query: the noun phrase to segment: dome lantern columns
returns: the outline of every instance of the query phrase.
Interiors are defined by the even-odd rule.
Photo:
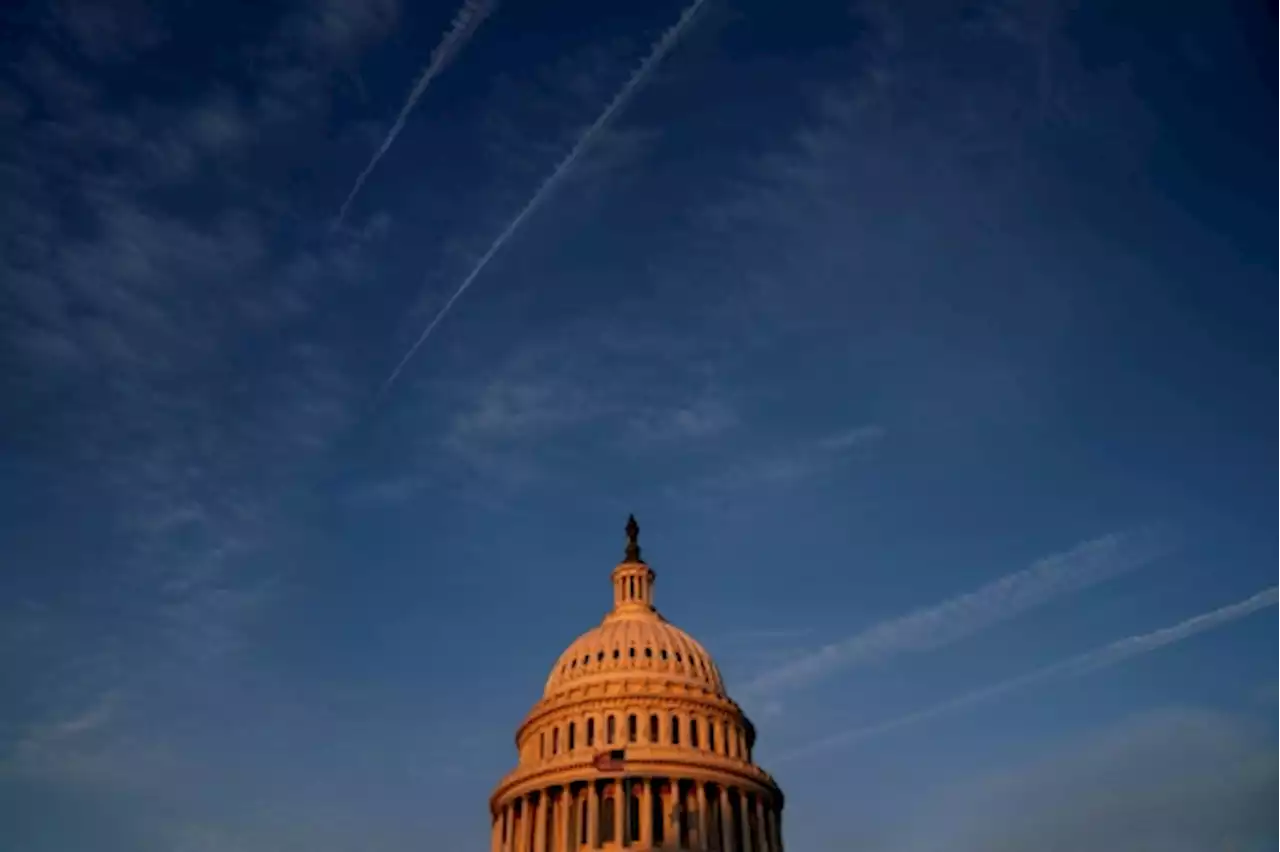
[[[613,614],[649,614],[656,613],[653,603],[652,591],[655,575],[651,568],[644,562],[638,542],[639,526],[632,514],[626,524],[627,543],[623,560],[613,571],[611,577],[613,585]]]
[[[502,805],[493,818],[491,852],[582,852],[586,850],[632,850],[636,852],[663,850],[698,852],[781,852],[781,804],[766,793],[694,779],[659,776],[622,776],[570,781],[523,794]]]

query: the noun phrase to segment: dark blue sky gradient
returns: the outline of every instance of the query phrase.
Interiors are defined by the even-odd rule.
[[[662,613],[706,643],[761,733],[757,756],[788,792],[788,848],[900,852],[1074,848],[1276,848],[1274,606],[1083,676],[1045,680],[997,699],[816,750],[825,737],[882,725],[1061,661],[1249,598],[1275,585],[1275,5],[1016,2],[708,3],[693,27],[538,210],[514,234],[380,399],[377,391],[432,318],[682,10],[675,4],[503,3],[430,86],[336,228],[335,217],[458,9],[393,1],[201,5],[68,2],[18,4],[0,15],[0,543],[0,833],[26,852],[483,849],[488,791],[514,762],[513,734],[563,647],[602,616],[627,514],[637,513]],[[1017,594],[990,584],[1038,565]]]

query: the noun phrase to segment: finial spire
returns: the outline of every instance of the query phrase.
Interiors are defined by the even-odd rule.
[[[638,542],[639,526],[633,514],[630,515],[625,529],[627,536],[627,543],[625,553],[625,562],[632,563],[642,563],[641,550]]]

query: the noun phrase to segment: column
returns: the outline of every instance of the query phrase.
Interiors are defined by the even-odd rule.
[[[631,779],[622,776],[615,784],[615,829],[616,839],[620,848],[630,845],[632,827],[630,817]],[[625,742],[625,732],[623,736]]]
[[[555,852],[572,852],[569,845],[569,824],[572,808],[571,785],[564,785],[558,800],[557,823],[555,846]]]
[[[491,831],[491,852],[502,852],[501,847],[501,838],[502,818],[501,809],[494,816]]]
[[[718,791],[720,806],[721,836],[721,845],[723,852],[736,852],[736,845],[733,833],[732,809],[729,797],[729,791],[727,787],[721,786]]]
[[[529,838],[530,809],[529,796],[520,796],[520,828],[516,837],[516,852],[533,852],[529,845],[530,836]]]
[[[706,788],[705,781],[695,781],[696,808],[697,844],[696,849],[709,849],[708,822]]]
[[[641,848],[647,850],[653,846],[653,837],[652,778],[641,779],[640,814],[639,840]]]
[[[547,812],[549,803],[547,791],[534,794],[530,794],[530,801],[534,802],[534,796],[538,796],[534,808],[535,817],[534,821],[534,852],[547,852],[546,845]]]
[[[587,846],[591,849],[598,849],[599,841],[600,798],[597,781],[593,780],[588,783],[588,821]]]
[[[755,797],[755,809],[756,823],[758,835],[758,843],[760,852],[772,852],[772,845],[766,823],[764,803],[761,796],[758,793]]]
[[[666,827],[666,846],[673,849],[681,848],[680,843],[680,830],[682,823],[680,816],[680,809],[682,805],[680,795],[680,780],[671,777],[668,786],[668,793],[664,802],[663,817]]]
[[[780,852],[784,849],[782,827],[782,810],[780,805],[773,812],[773,828],[775,840],[775,848],[774,852]]]
[[[750,820],[751,796],[744,791],[739,793],[740,809],[740,819],[742,830],[742,848],[743,852],[754,852],[754,846]]]

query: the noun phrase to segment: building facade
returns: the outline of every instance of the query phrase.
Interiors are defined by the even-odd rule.
[[[501,780],[491,797],[492,852],[578,852],[583,849],[627,850],[717,850],[721,852],[782,852],[783,795],[771,776],[752,762],[755,728],[728,694],[716,665],[698,641],[665,620],[653,606],[654,573],[641,557],[636,519],[630,518],[624,559],[611,573],[613,605],[600,624],[574,641],[555,663],[542,695],[516,731],[518,765]]]

